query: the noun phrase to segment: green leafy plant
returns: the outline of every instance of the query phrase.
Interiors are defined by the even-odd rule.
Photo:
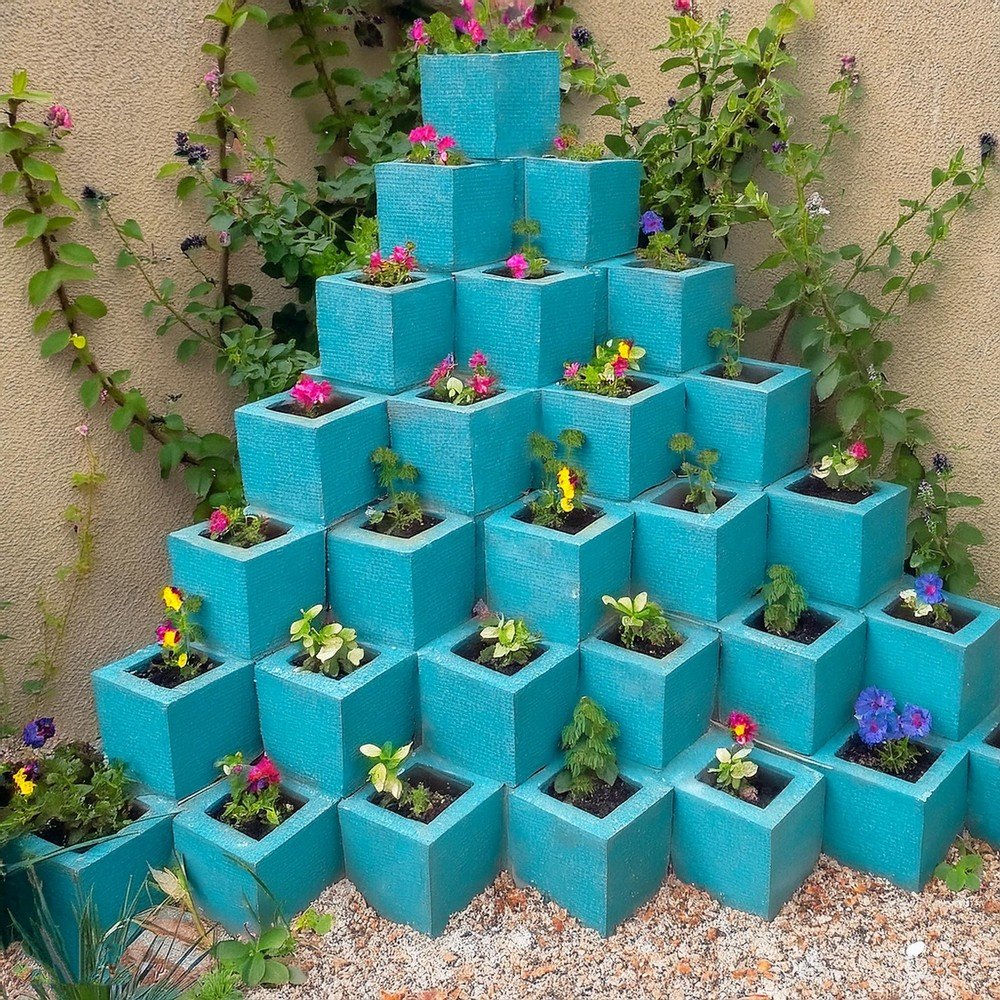
[[[540,463],[542,484],[539,496],[528,504],[533,522],[541,526],[557,528],[564,524],[568,516],[575,510],[586,508],[581,496],[586,492],[586,476],[583,470],[574,464],[576,452],[584,445],[586,438],[582,431],[575,429],[565,429],[559,433],[557,441],[553,441],[537,431],[530,434],[528,440],[530,455]]]
[[[723,368],[723,377],[733,380],[739,379],[743,369],[741,357],[746,334],[745,325],[753,310],[741,305],[733,308],[731,328],[715,328],[709,333],[708,341],[710,346],[721,349],[720,362]]]
[[[164,619],[157,628],[156,634],[160,649],[157,660],[165,666],[176,669],[181,679],[188,680],[205,671],[210,663],[209,658],[192,647],[203,638],[203,630],[193,617],[202,607],[202,598],[198,595],[188,595],[179,589],[169,585],[164,587],[161,595],[164,605]]]
[[[294,810],[294,806],[281,795],[280,774],[267,756],[263,756],[253,765],[244,763],[242,751],[222,758],[218,765],[229,780],[229,796],[218,818],[238,829],[252,828],[257,824],[273,828],[278,827]]]
[[[695,454],[693,462],[687,458],[688,452],[694,452],[696,446],[693,437],[686,433],[676,433],[671,438],[669,444],[671,450],[682,456],[682,463],[678,473],[688,480],[688,492],[684,501],[699,513],[708,514],[715,512],[718,505],[718,498],[715,489],[715,479],[712,470],[719,458],[718,450],[711,449],[702,449]]]
[[[374,762],[368,773],[369,781],[378,793],[386,800],[390,799],[401,800],[406,786],[398,772],[412,749],[412,743],[397,748],[388,742],[380,746],[366,743],[360,747],[360,753]]]
[[[717,775],[716,784],[722,789],[741,797],[748,797],[745,791],[745,783],[757,774],[758,768],[756,762],[748,759],[753,749],[750,745],[731,749],[723,747],[717,749],[715,754],[718,766],[708,770]]]
[[[514,234],[523,238],[520,247],[506,262],[509,272],[513,277],[521,279],[536,279],[545,275],[549,260],[543,256],[535,240],[541,235],[541,225],[536,219],[520,218],[513,225]]]
[[[309,933],[319,936],[327,935],[332,929],[334,921],[333,914],[318,911],[310,906],[292,920],[290,927],[294,934]]]
[[[301,644],[305,656],[299,668],[334,678],[351,673],[363,663],[366,651],[357,643],[357,632],[336,622],[326,623],[317,629],[313,623],[323,611],[323,605],[319,604],[302,611],[302,618],[293,622],[290,628],[290,642]]]
[[[218,541],[240,548],[250,548],[267,540],[266,530],[268,521],[265,517],[249,513],[244,506],[234,507],[221,506],[213,511],[209,519],[208,536],[212,541]]]
[[[377,250],[372,252],[362,270],[362,276],[365,283],[384,288],[393,288],[414,282],[413,273],[419,267],[413,252],[416,248],[414,242],[408,242],[404,245],[396,246],[388,256],[384,256]]]
[[[387,447],[380,447],[372,453],[371,460],[377,470],[378,483],[388,493],[388,504],[383,508],[370,507],[367,511],[367,524],[388,535],[403,533],[421,523],[425,517],[419,496],[415,492],[399,490],[398,483],[412,483],[418,478],[419,472],[415,466],[402,460],[399,455]]]
[[[524,620],[520,618],[506,618],[502,615],[494,615],[489,618],[479,634],[485,643],[478,657],[480,663],[504,670],[514,666],[523,666],[531,659],[542,637],[531,631]]]
[[[774,635],[785,636],[795,631],[802,615],[808,608],[806,592],[797,581],[794,571],[789,566],[774,564],[767,569],[768,582],[763,585],[761,592],[764,602],[764,625],[766,630]]]
[[[570,362],[564,366],[564,383],[572,389],[612,397],[621,397],[629,395],[631,391],[628,380],[628,372],[639,370],[639,363],[646,354],[645,349],[634,344],[632,340],[614,338],[596,346],[593,358],[588,363]]]
[[[250,935],[247,940],[224,940],[215,945],[212,952],[220,968],[234,971],[243,985],[251,989],[261,986],[301,985],[307,979],[302,970],[286,961],[295,949],[295,938],[288,926],[280,924],[265,929],[258,935]]]
[[[562,123],[553,144],[555,154],[557,158],[580,161],[595,161],[604,158],[604,148],[599,142],[580,142],[580,129],[575,125],[568,123]]]
[[[870,466],[868,464],[869,452],[866,444],[860,440],[845,448],[840,445],[830,448],[812,468],[811,474],[833,490],[843,489],[855,492],[870,492],[872,479]]]
[[[649,600],[647,592],[642,592],[633,597],[625,596],[618,598],[608,595],[603,595],[602,600],[605,605],[614,609],[620,616],[619,633],[622,645],[629,649],[634,648],[636,641],[640,640],[649,646],[660,648],[679,645],[683,641],[683,637],[671,624],[660,605]]]
[[[637,257],[657,269],[678,272],[688,270],[699,266],[701,261],[689,256],[679,249],[676,237],[664,231],[660,231],[649,236],[647,245],[636,250]]]
[[[499,0],[480,0],[470,7],[468,19],[454,18],[449,14],[439,11],[433,14],[426,25],[419,19],[410,30],[409,36],[419,48],[426,48],[432,51],[455,54],[469,54],[479,52],[514,52],[545,48],[544,38],[538,34],[538,27],[528,6],[510,5]]]
[[[204,973],[192,987],[183,994],[183,1000],[244,1000],[245,993],[240,989],[243,981],[235,968],[229,966],[218,965]]]
[[[943,881],[952,892],[956,893],[966,890],[974,892],[981,888],[983,872],[983,857],[973,850],[971,843],[961,836],[956,842],[957,858],[953,863],[945,860],[935,867],[934,876]]]
[[[584,798],[594,791],[599,781],[611,787],[618,778],[617,757],[611,743],[619,734],[619,726],[610,720],[600,705],[585,696],[580,699],[574,710],[571,721],[562,731],[561,744],[565,752],[565,767],[555,776],[553,788],[557,793],[567,795],[571,801]]]

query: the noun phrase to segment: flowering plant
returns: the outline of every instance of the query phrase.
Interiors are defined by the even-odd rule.
[[[318,628],[312,623],[323,611],[322,603],[302,611],[302,617],[290,625],[290,638],[292,642],[301,644],[305,657],[298,668],[333,678],[350,674],[364,662],[365,650],[357,642],[356,630],[345,627],[338,622],[327,623]]]
[[[416,248],[414,243],[408,241],[406,245],[396,245],[390,255],[385,258],[377,249],[370,253],[368,262],[362,272],[365,283],[382,287],[395,287],[413,282],[412,273],[419,267],[413,252]]]
[[[813,466],[811,473],[814,477],[825,481],[826,485],[835,490],[844,489],[855,491],[869,491],[871,483],[871,472],[867,462],[870,457],[870,452],[864,441],[858,440],[846,447],[836,446]]]
[[[484,616],[484,625],[479,634],[484,643],[478,658],[479,663],[504,670],[514,666],[522,666],[530,661],[542,637],[531,631],[524,620],[520,618],[506,618],[501,614],[491,614],[487,611]]]
[[[610,720],[601,706],[586,696],[581,698],[575,708],[570,722],[562,731],[561,744],[565,752],[565,767],[555,775],[553,786],[556,793],[567,795],[571,801],[591,795],[600,781],[611,787],[616,781],[619,773],[616,753],[611,744],[619,734],[619,726]]]
[[[743,365],[740,359],[746,334],[745,325],[752,311],[744,306],[735,306],[732,312],[732,325],[728,328],[716,328],[709,332],[708,342],[710,346],[721,349],[720,362],[723,368],[723,377],[734,380],[739,378],[743,370]]]
[[[941,577],[933,573],[926,573],[917,577],[912,588],[901,591],[899,596],[904,607],[908,608],[917,618],[931,617],[936,624],[946,626],[951,625],[952,617],[944,593],[944,583]]]
[[[461,54],[481,51],[492,52],[522,51],[543,48],[533,3],[527,0],[461,0],[464,16],[452,18],[440,11],[432,15],[428,23],[421,19],[414,21],[407,34],[416,51],[432,51]]]
[[[492,397],[500,391],[500,385],[498,377],[488,369],[488,357],[477,349],[468,360],[470,374],[467,379],[457,375],[454,355],[450,354],[435,366],[427,381],[434,399],[458,405],[469,405]]]
[[[202,628],[190,617],[201,609],[202,599],[197,595],[185,595],[178,587],[166,586],[161,593],[165,609],[164,618],[157,627],[156,636],[161,648],[159,658],[165,666],[176,669],[185,681],[201,673],[208,659],[190,647],[202,637]]]
[[[265,528],[268,520],[261,516],[248,513],[245,507],[233,507],[221,506],[213,510],[208,520],[208,538],[241,548],[249,548],[266,541]]]
[[[759,797],[758,789],[749,781],[757,774],[758,764],[749,759],[758,727],[756,722],[748,714],[735,711],[730,713],[727,724],[734,745],[732,749],[718,748],[715,755],[719,766],[709,769],[709,773],[716,773],[716,785],[721,789],[747,802],[756,803]]]
[[[331,384],[327,381],[315,381],[308,374],[302,373],[296,383],[289,391],[290,398],[298,405],[305,417],[314,417],[319,415],[318,411],[330,401],[333,393]]]
[[[863,743],[873,751],[879,768],[887,773],[898,775],[903,774],[919,760],[922,752],[911,744],[910,740],[925,736],[931,731],[932,717],[927,710],[909,703],[905,705],[901,713],[895,713],[896,702],[891,693],[873,686],[865,689],[859,694],[855,704],[855,718],[858,723],[858,735]]]
[[[451,136],[439,136],[433,125],[426,124],[412,129],[409,134],[411,148],[407,156],[409,162],[441,165],[456,166],[465,164],[469,161],[457,146],[455,139]]]
[[[701,261],[688,256],[679,249],[675,237],[659,228],[653,230],[645,247],[639,248],[636,252],[638,257],[657,269],[672,271],[683,271],[699,266]],[[646,212],[642,220],[643,231],[653,222],[646,217],[656,214]],[[658,222],[662,228],[662,219]]]
[[[366,757],[375,761],[368,773],[369,781],[380,795],[379,804],[385,807],[396,803],[408,809],[414,818],[420,819],[427,814],[434,802],[430,789],[423,783],[411,785],[399,776],[399,770],[412,748],[412,743],[396,748],[390,742],[380,746],[372,744],[365,744],[360,747],[360,752]]]
[[[795,631],[802,614],[807,610],[807,596],[805,591],[797,581],[793,570],[789,566],[775,564],[768,567],[768,582],[760,589],[764,602],[764,625],[766,630],[774,635],[785,636]]]
[[[237,752],[223,758],[218,765],[229,780],[230,792],[219,818],[234,827],[246,832],[260,825],[274,829],[295,810],[292,803],[280,797],[280,787],[281,775],[267,755],[263,755],[252,765],[245,764],[242,752]]]
[[[580,141],[580,131],[578,127],[569,123],[561,124],[557,137],[553,140],[553,146],[556,158],[581,161],[594,161],[602,159],[604,155],[604,147],[598,142],[584,143]]]
[[[396,484],[400,482],[414,482],[420,474],[415,466],[402,460],[400,456],[387,447],[380,447],[371,454],[371,461],[376,466],[379,485],[387,491],[389,503],[383,508],[369,507],[366,512],[368,525],[388,535],[405,532],[423,521],[424,513],[419,496],[415,492],[399,490]]]
[[[546,527],[560,527],[574,510],[586,508],[581,496],[586,492],[586,479],[584,471],[573,464],[576,451],[584,445],[586,438],[582,431],[575,429],[564,429],[558,436],[558,443],[536,431],[529,435],[529,449],[533,457],[541,463],[542,486],[539,496],[529,506],[534,524]],[[558,453],[560,444],[562,448],[561,458]]]
[[[508,276],[520,280],[544,277],[548,262],[532,240],[541,234],[541,226],[537,220],[527,219],[519,219],[514,223],[513,230],[516,235],[524,236],[524,240],[519,250],[511,255],[505,262],[508,270]]]
[[[677,433],[672,436],[669,443],[671,450],[682,455],[682,463],[678,473],[688,480],[689,491],[685,499],[687,504],[693,507],[699,513],[710,514],[716,511],[718,504],[718,499],[714,489],[715,481],[712,469],[718,461],[719,455],[718,451],[713,449],[703,449],[697,452],[693,462],[687,459],[687,453],[696,449],[693,437],[686,433]]]
[[[648,646],[660,648],[679,645],[684,639],[673,627],[660,605],[649,600],[647,592],[641,592],[633,598],[626,596],[615,598],[610,595],[603,595],[602,600],[604,604],[614,609],[620,616],[620,637],[622,645],[629,650],[635,646],[636,641],[640,640]]]
[[[630,391],[627,379],[628,372],[639,370],[639,362],[645,355],[645,350],[635,345],[633,340],[611,340],[596,347],[594,357],[585,366],[576,361],[565,363],[563,381],[572,389],[613,397],[627,396]]]

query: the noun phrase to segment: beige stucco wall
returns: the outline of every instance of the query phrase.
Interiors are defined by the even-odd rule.
[[[979,132],[1000,127],[1000,1],[956,0],[947,5],[920,0],[885,5],[864,0],[817,0],[819,15],[794,41],[802,65],[800,119],[811,124],[826,107],[825,91],[843,52],[857,53],[868,95],[857,116],[860,139],[846,147],[824,191],[833,213],[830,222],[843,242],[869,242],[895,215],[895,198],[923,191],[931,168],[962,142],[975,149]],[[153,0],[143,5],[64,0],[57,5],[28,0],[5,9],[0,37],[0,73],[25,65],[35,85],[54,92],[75,113],[76,125],[62,169],[70,192],[89,182],[116,195],[116,212],[137,218],[160,250],[178,258],[177,243],[198,224],[188,209],[178,207],[169,184],[152,181],[158,166],[172,154],[172,134],[192,121],[200,105],[195,85],[208,66],[198,47],[212,35],[201,20],[210,5],[202,0]],[[0,596],[16,603],[0,620],[0,630],[16,636],[0,653],[15,690],[39,639],[34,596],[72,552],[60,511],[74,498],[67,482],[80,454],[73,428],[84,418],[65,360],[41,361],[31,334],[25,284],[37,264],[29,252],[14,250],[9,235],[0,235],[2,343],[0,410]],[[987,531],[997,524],[1000,450],[998,446],[1000,261],[996,200],[961,221],[945,256],[938,297],[909,315],[896,331],[897,357],[889,378],[931,411],[931,423],[953,454],[962,445],[963,486],[988,498],[977,519]],[[158,612],[157,594],[167,576],[164,535],[189,521],[190,499],[179,482],[161,483],[153,451],[136,457],[94,412],[92,438],[108,479],[100,494],[96,568],[71,621],[66,668],[53,709],[81,734],[92,728],[89,670],[147,642]],[[173,343],[158,340],[139,312],[145,296],[136,278],[115,274],[107,234],[95,230],[85,235],[103,259],[101,276],[111,315],[92,330],[95,352],[112,367],[129,367],[156,407],[178,392],[185,415],[199,427],[229,427],[236,398],[213,374],[207,357],[182,368],[173,361]],[[606,43],[652,112],[662,107],[671,90],[650,47],[664,37],[668,3],[651,0],[578,0],[579,17]],[[280,52],[278,39],[262,30],[241,34],[235,61],[258,75],[263,87],[253,106],[260,133],[276,135],[284,160],[305,177],[312,162],[312,140],[302,118],[303,106],[285,96],[294,78]],[[764,251],[767,232],[742,234],[733,247],[743,298],[759,303],[767,283],[747,269]],[[987,595],[1000,595],[999,539],[980,556]],[[748,25],[771,5],[769,0],[730,0],[737,26]],[[750,349],[767,347],[764,335]]]

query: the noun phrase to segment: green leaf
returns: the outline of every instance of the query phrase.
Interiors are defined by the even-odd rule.
[[[143,237],[141,229],[138,223],[133,219],[127,219],[120,227],[122,233],[129,238],[139,241],[143,241]]]
[[[22,165],[24,172],[34,179],[51,183],[57,181],[57,176],[55,170],[49,163],[30,156],[25,156],[22,161]]]
[[[268,929],[261,934],[258,941],[258,947],[264,951],[269,951],[281,948],[286,942],[288,938],[288,931],[283,926],[276,926]]]
[[[144,443],[144,430],[139,424],[134,424],[129,428],[128,435],[129,444],[133,451],[137,453],[142,451]]]
[[[184,169],[186,164],[178,159],[164,164],[157,173],[156,179],[161,179],[169,177]]]
[[[216,959],[221,963],[228,964],[234,964],[243,960],[246,954],[247,946],[242,942],[234,940],[227,940],[219,942],[215,946],[214,951]]]
[[[51,334],[43,340],[40,346],[40,353],[43,358],[48,358],[64,350],[69,346],[71,334],[68,329],[61,329]]]
[[[845,434],[850,432],[856,425],[867,404],[867,398],[864,392],[858,391],[852,391],[844,396],[837,404],[837,417],[841,427]]]
[[[182,363],[186,362],[192,358],[197,352],[201,342],[195,338],[187,338],[179,343],[176,350],[176,358]]]
[[[930,283],[916,284],[911,286],[908,291],[908,302],[912,304],[930,298],[934,290],[934,286],[931,282]]]
[[[177,197],[182,200],[188,197],[194,191],[197,186],[197,179],[191,175],[187,175],[179,180],[177,184],[176,193]]]
[[[79,391],[81,400],[86,408],[90,409],[99,401],[102,385],[100,379],[95,376],[85,380],[80,384]]]
[[[57,251],[59,258],[67,263],[75,265],[88,265],[97,263],[97,257],[89,248],[81,244],[72,242],[68,242],[57,245]]]
[[[94,296],[88,295],[79,295],[73,301],[73,305],[81,312],[90,318],[99,319],[104,317],[107,313],[107,306],[102,300]]]
[[[262,982],[266,967],[265,958],[257,953],[245,962],[242,968],[242,977],[247,986],[256,987]]]
[[[119,433],[123,432],[129,427],[132,422],[132,410],[127,406],[122,406],[115,410],[108,421],[111,429]]]
[[[227,75],[233,85],[251,95],[255,95],[258,90],[258,85],[256,80],[251,74],[244,71],[240,71]]]

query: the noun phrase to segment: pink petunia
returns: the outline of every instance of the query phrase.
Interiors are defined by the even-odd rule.
[[[428,46],[431,40],[426,30],[424,21],[418,18],[413,23],[407,33],[408,38],[413,42],[416,48],[424,47]]]
[[[429,123],[412,129],[409,134],[409,141],[414,144],[419,143],[432,143],[436,141],[438,137],[435,127]]]
[[[290,396],[304,408],[310,410],[329,401],[332,394],[332,386],[328,381],[316,382],[309,375],[303,374],[290,391]]]
[[[487,395],[496,383],[497,380],[495,376],[491,374],[482,375],[478,374],[473,374],[470,379],[469,383],[476,395],[481,396]]]
[[[581,366],[580,362],[575,361],[566,364],[564,368],[564,379],[570,379],[575,378],[579,373]]]
[[[455,360],[453,355],[450,354],[437,364],[431,373],[428,379],[428,385],[434,387],[443,379],[451,375],[455,368]]]
[[[522,253],[515,253],[506,260],[506,264],[512,276],[517,279],[525,279],[530,269],[530,265]]]
[[[480,367],[486,367],[488,364],[488,357],[481,351],[477,349],[473,352],[468,361],[468,366],[472,369]]]
[[[866,444],[862,440],[857,440],[847,450],[847,454],[860,462],[867,460],[870,456],[870,452]]]
[[[437,142],[437,149],[439,153],[443,153],[448,150],[453,148],[457,145],[455,139],[451,136],[442,136]]]
[[[247,772],[247,784],[250,791],[260,793],[269,787],[280,783],[280,773],[271,760],[265,755]]]
[[[208,524],[210,534],[215,535],[222,535],[227,531],[230,525],[230,519],[226,512],[220,508],[213,511],[210,516]]]

